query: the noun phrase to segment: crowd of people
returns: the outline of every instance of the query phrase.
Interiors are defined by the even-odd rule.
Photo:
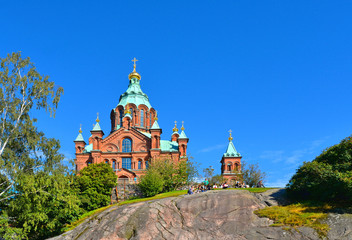
[[[218,185],[219,184],[210,185],[208,179],[205,179],[202,183],[197,185],[193,185],[189,187],[188,192],[189,196],[191,194],[203,192],[210,190],[222,189],[231,188],[229,187],[238,188],[249,188],[250,186],[244,182],[236,181],[235,181],[234,185],[231,186],[226,182],[223,183]],[[262,181],[259,181],[256,186],[256,187],[260,188],[264,187],[264,185]]]

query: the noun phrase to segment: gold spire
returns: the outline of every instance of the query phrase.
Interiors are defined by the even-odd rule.
[[[181,131],[184,131],[185,130],[184,125],[184,121],[182,121],[182,124]]]
[[[97,117],[96,121],[97,123],[100,122],[99,117],[99,112],[97,112]]]
[[[80,126],[79,133],[82,133],[81,127],[82,125],[81,123]]]
[[[177,121],[175,121],[175,125],[173,129],[173,132],[178,132],[177,123]]]
[[[158,120],[157,111],[155,111],[155,115],[154,120],[157,121]]]
[[[229,141],[231,141],[233,140],[232,134],[232,130],[230,128],[229,133],[229,139],[228,137]]]
[[[133,68],[134,66],[133,72],[129,74],[129,79],[131,80],[133,78],[137,78],[139,81],[141,78],[140,74],[136,72],[136,61],[139,61],[135,58],[131,61],[134,62]]]

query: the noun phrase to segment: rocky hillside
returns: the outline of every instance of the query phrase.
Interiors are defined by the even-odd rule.
[[[297,230],[284,230],[280,227],[269,227],[272,221],[266,218],[260,218],[253,213],[254,210],[271,205],[276,205],[280,198],[282,190],[270,190],[261,194],[254,194],[247,191],[237,190],[229,190],[227,191],[211,191],[194,195],[169,198],[120,206],[114,206],[99,214],[92,217],[71,231],[51,239],[78,240],[96,240],[139,239],[143,240],[154,239],[225,239],[302,239],[320,239],[314,230],[309,228],[301,228]],[[328,239],[352,239],[352,218],[345,215],[329,215],[327,221],[332,228],[329,233]]]

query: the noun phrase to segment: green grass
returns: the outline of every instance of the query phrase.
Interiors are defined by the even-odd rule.
[[[308,203],[298,203],[285,206],[277,206],[267,207],[263,209],[256,210],[254,213],[261,217],[266,217],[274,221],[274,224],[271,226],[283,226],[295,228],[304,226],[314,228],[320,236],[326,236],[329,230],[329,226],[321,221],[327,218],[327,214],[333,207],[327,204],[315,205]]]
[[[103,211],[111,207],[116,206],[120,206],[139,202],[143,202],[153,200],[166,198],[171,197],[176,197],[181,195],[185,195],[187,192],[187,190],[178,190],[180,191],[175,191],[164,193],[159,194],[152,197],[146,198],[140,198],[131,200],[127,200],[119,203],[107,206],[88,212],[84,214],[77,220],[65,226],[62,230],[62,232],[66,232],[72,230],[84,221],[90,217]]]

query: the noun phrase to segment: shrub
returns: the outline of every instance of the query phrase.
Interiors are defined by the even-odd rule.
[[[112,187],[116,186],[116,182],[117,178],[111,167],[107,164],[103,163],[97,164],[91,164],[80,171],[80,175],[77,178],[77,184],[79,189],[80,195],[80,199],[82,203],[82,208],[89,211],[102,207],[106,206],[110,204]]]
[[[290,198],[296,200],[316,200],[326,202],[352,202],[352,148],[351,137],[344,139],[338,144],[331,147],[323,151],[322,154],[317,157],[311,162],[306,162],[297,170],[296,174],[292,177],[287,186],[287,193]]]
[[[141,178],[139,183],[138,184],[138,185],[142,192],[145,197],[150,197],[154,196],[159,193],[162,192],[164,184],[164,181],[162,177],[158,171],[154,170],[148,170],[146,174],[142,177]]]

